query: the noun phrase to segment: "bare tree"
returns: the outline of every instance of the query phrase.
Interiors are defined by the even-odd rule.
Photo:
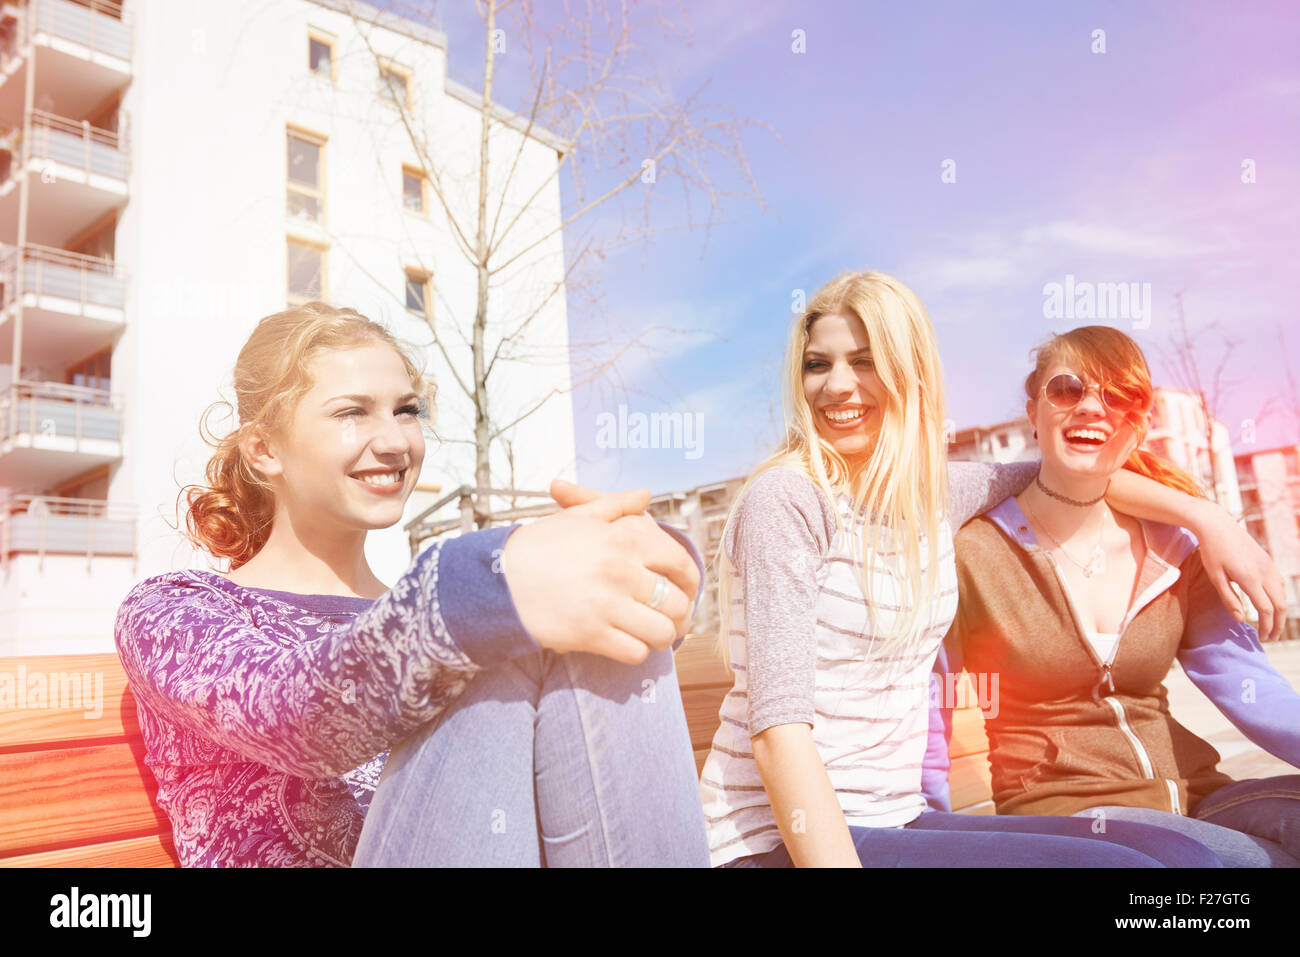
[[[704,86],[679,96],[654,64],[648,45],[658,37],[689,43],[684,10],[677,5],[669,16],[660,0],[633,5],[614,0],[538,4],[532,0],[479,0],[476,5],[484,24],[481,84],[478,90],[477,169],[456,169],[421,116],[396,97],[402,124],[459,255],[472,267],[477,282],[473,320],[429,323],[433,341],[474,411],[475,485],[491,488],[491,449],[552,398],[608,373],[630,349],[647,347],[643,337],[664,327],[645,330],[623,342],[569,342],[561,355],[546,355],[528,336],[531,325],[557,295],[598,310],[603,304],[596,268],[618,249],[669,229],[708,229],[718,222],[723,199],[737,197],[763,204],[741,144],[741,131],[751,124],[704,100]],[[503,369],[516,362],[568,364],[572,378],[511,410],[500,409],[493,386]],[[561,235],[568,253],[562,277],[539,290],[523,308],[493,291],[527,273],[531,264],[550,254]],[[499,105],[497,67],[508,46],[514,67],[521,56],[526,67],[526,88],[506,110]],[[525,174],[522,161],[530,136],[559,140],[558,163],[541,178]],[[538,230],[533,207],[559,184],[563,186],[561,216]],[[389,10],[419,22],[435,22],[432,4],[391,4]],[[367,13],[358,6],[351,13],[381,74],[384,61],[372,43]],[[653,222],[674,199],[677,206],[671,224]]]
[[[1195,332],[1189,330],[1186,318],[1182,291],[1174,295],[1176,307],[1176,325],[1170,334],[1167,347],[1157,349],[1171,372],[1177,386],[1193,394],[1199,404],[1204,423],[1204,438],[1209,462],[1209,494],[1219,503],[1219,492],[1217,480],[1219,457],[1214,441],[1215,425],[1220,419],[1229,397],[1242,384],[1239,378],[1229,376],[1229,370],[1241,340],[1227,334],[1218,320],[1211,322]],[[1277,411],[1277,396],[1269,396],[1250,423],[1253,429]],[[1213,356],[1212,364],[1206,362],[1206,356]]]
[[[1194,334],[1187,328],[1182,291],[1174,294],[1176,306],[1176,327],[1170,334],[1168,347],[1161,350],[1178,386],[1194,395],[1199,404],[1204,424],[1204,440],[1208,455],[1209,471],[1208,490],[1214,501],[1219,502],[1217,475],[1218,467],[1214,431],[1225,397],[1236,383],[1228,381],[1226,377],[1232,355],[1241,342],[1225,334],[1218,322],[1212,322]],[[1202,356],[1211,350],[1204,344],[1210,335],[1218,340],[1213,368],[1204,370]]]

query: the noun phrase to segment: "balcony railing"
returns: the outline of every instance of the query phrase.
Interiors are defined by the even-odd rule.
[[[17,383],[0,394],[0,442],[23,432],[46,439],[65,438],[120,441],[122,417],[121,399],[108,391],[50,382],[40,383]]]
[[[7,563],[13,554],[33,553],[43,557],[47,553],[65,554],[136,556],[137,510],[135,506],[97,500],[12,494],[6,489],[0,489],[0,559]]]
[[[22,13],[22,23],[17,34],[8,39],[3,51],[7,59],[22,55],[36,32],[41,32],[80,44],[93,50],[127,61],[131,60],[132,38],[131,27],[123,20],[121,4],[110,0],[28,0]]]
[[[27,159],[33,158],[56,162],[90,174],[95,174],[126,180],[129,175],[130,161],[124,138],[117,133],[91,126],[88,122],[71,120],[34,108],[31,112],[31,141],[24,142],[22,129],[9,128],[0,135],[0,147],[13,154],[8,163],[8,174],[12,175],[24,168]]]
[[[78,302],[83,313],[87,306],[123,308],[125,282],[113,261],[30,243],[22,248],[23,270],[23,289],[25,293],[56,297]],[[9,307],[16,295],[18,247],[0,245],[0,309]]]

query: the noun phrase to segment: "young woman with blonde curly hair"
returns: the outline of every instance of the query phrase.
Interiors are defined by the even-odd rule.
[[[371,571],[363,549],[368,530],[396,524],[419,477],[434,392],[405,349],[385,328],[351,310],[310,303],[262,319],[239,354],[234,373],[239,428],[218,442],[204,485],[187,488],[187,532],[195,544],[230,563],[228,573],[189,568],[148,578],[126,595],[117,618],[116,643],[136,699],[141,731],[181,862],[187,866],[509,865],[704,865],[707,856],[691,750],[669,648],[686,631],[699,581],[698,556],[642,513],[650,498],[644,490],[602,497],[529,524],[474,532],[429,546],[390,588]]]

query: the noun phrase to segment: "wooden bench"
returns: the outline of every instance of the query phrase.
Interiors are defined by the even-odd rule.
[[[136,720],[134,700],[116,654],[0,658],[0,682],[9,681],[8,694],[21,684],[24,700],[6,700],[0,710],[0,867],[156,867],[179,866],[172,844],[170,822],[155,803],[156,784],[144,761],[144,749]],[[75,684],[63,690],[76,696],[58,701],[58,675],[90,676],[91,682],[102,681],[98,716],[86,715],[88,702]],[[27,691],[43,678],[48,690],[43,702],[31,701]],[[46,707],[43,703],[59,704],[74,701],[75,707]]]
[[[179,864],[172,843],[170,822],[156,804],[156,783],[144,760],[144,748],[136,721],[134,700],[116,654],[0,658],[0,867],[173,867]],[[702,767],[718,724],[718,709],[732,682],[728,670],[714,655],[712,636],[691,636],[677,654],[677,670],[697,768]],[[953,807],[975,813],[992,813],[985,739],[978,709],[956,712],[951,750],[953,765],[950,783]],[[56,675],[89,675],[102,681],[101,714],[87,717],[84,699],[75,707],[16,706],[5,698],[23,678],[24,688],[33,676],[43,676],[48,686]]]

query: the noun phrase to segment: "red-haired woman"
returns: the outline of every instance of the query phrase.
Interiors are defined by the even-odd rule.
[[[994,799],[999,814],[1090,815],[1099,823],[1120,820],[1154,824],[1193,838],[1212,849],[1225,866],[1300,866],[1300,774],[1237,782],[1217,770],[1218,752],[1171,717],[1164,680],[1176,659],[1189,677],[1249,739],[1291,765],[1300,765],[1300,695],[1270,665],[1254,629],[1225,610],[1195,538],[1180,527],[1130,517],[1106,504],[1110,479],[1123,468],[1142,473],[1175,490],[1201,495],[1193,479],[1140,447],[1148,428],[1153,391],[1145,358],[1130,336],[1107,326],[1087,326],[1053,337],[1036,351],[1036,365],[1026,381],[1026,410],[1043,454],[1037,481],[965,527],[955,538],[961,602],[947,641],[948,671],[998,677],[997,707],[986,715]],[[946,750],[931,748],[930,768],[946,767]]]
[[[512,865],[705,865],[708,858],[693,759],[669,648],[687,629],[700,576],[698,557],[644,515],[648,491],[606,496],[522,527],[490,529],[433,544],[390,588],[372,573],[363,550],[367,531],[397,523],[420,474],[433,387],[388,330],[351,310],[310,303],[261,320],[240,353],[234,375],[240,426],[218,443],[203,486],[189,486],[186,528],[195,545],[231,562],[229,575],[193,568],[154,576],[132,588],[118,612],[115,640],[131,685],[160,805],[172,821],[175,847],[185,866]],[[579,489],[552,487],[573,500]]]

